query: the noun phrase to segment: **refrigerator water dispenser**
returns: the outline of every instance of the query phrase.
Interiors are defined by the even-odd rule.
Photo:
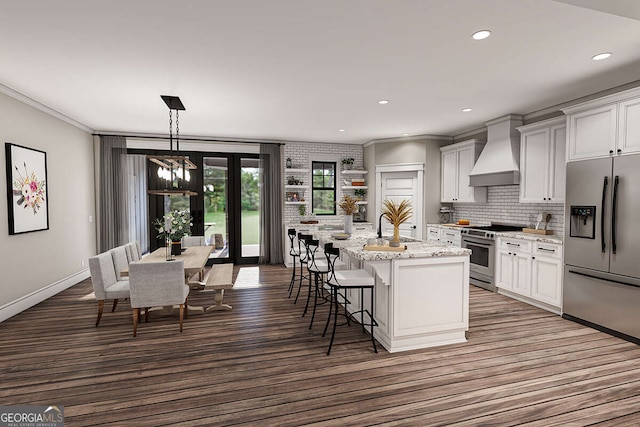
[[[570,225],[570,237],[574,237],[591,239],[595,239],[595,216],[596,206],[570,206],[570,213],[571,218]]]

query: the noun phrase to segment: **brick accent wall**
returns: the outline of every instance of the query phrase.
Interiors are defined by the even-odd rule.
[[[519,185],[511,185],[509,186],[500,186],[488,187],[487,203],[454,203],[453,206],[455,210],[454,217],[456,221],[460,219],[468,219],[473,223],[481,223],[498,222],[529,225],[534,224],[538,213],[544,211],[552,215],[548,228],[554,230],[556,235],[562,236],[564,232],[564,204],[560,203],[555,204],[533,203],[519,204]]]
[[[285,143],[283,161],[291,157],[293,168],[305,168],[310,171],[306,174],[295,174],[295,178],[303,180],[305,185],[309,185],[309,189],[304,192],[304,197],[307,202],[307,219],[311,219],[311,161],[327,161],[336,162],[338,171],[342,170],[341,160],[344,158],[354,158],[353,168],[363,168],[363,148],[361,145],[339,144],[298,143]],[[284,220],[285,224],[296,223],[300,221],[301,217],[299,214],[299,205],[284,205]],[[338,215],[334,216],[326,216],[324,215],[319,218],[324,222],[336,221],[337,222],[344,220],[338,209]],[[338,172],[338,180],[336,200],[340,199],[342,195],[340,188],[343,179]],[[287,173],[287,168],[283,168],[283,184],[286,184],[288,176],[293,174]],[[366,180],[369,175],[364,175]]]

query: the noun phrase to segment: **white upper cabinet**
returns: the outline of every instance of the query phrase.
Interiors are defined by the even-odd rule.
[[[469,187],[469,175],[485,144],[486,143],[476,140],[470,140],[439,148],[441,151],[441,202],[486,202],[487,187]]]
[[[564,203],[566,167],[565,163],[566,141],[566,121],[565,117],[561,117],[535,123],[517,128],[521,133],[520,162],[520,171],[521,177],[519,202],[524,203]]]
[[[568,131],[568,161],[572,161],[637,153],[640,152],[640,89],[636,88],[562,109],[568,117],[567,121]]]
[[[618,146],[617,148],[621,154],[626,154],[640,152],[640,97],[622,102],[619,105]]]

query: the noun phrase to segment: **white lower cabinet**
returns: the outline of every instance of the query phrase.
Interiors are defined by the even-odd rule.
[[[497,241],[497,258],[495,275],[498,292],[559,314],[562,306],[562,246],[557,244],[499,237]]]
[[[435,243],[442,243],[455,246],[457,247],[461,247],[461,233],[460,229],[450,228],[450,227],[428,226],[427,229],[427,241]]]

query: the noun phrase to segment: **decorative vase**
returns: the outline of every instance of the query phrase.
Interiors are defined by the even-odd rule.
[[[399,227],[398,225],[394,225],[394,229],[393,236],[392,240],[389,242],[389,246],[392,247],[399,247],[400,245],[400,240]]]
[[[174,255],[180,255],[181,253],[181,241],[179,240],[177,241],[172,241],[171,244],[171,254]]]
[[[352,164],[348,163],[344,163],[343,166],[343,170],[351,170],[352,166]]]
[[[287,158],[286,161],[286,168],[292,168],[292,162],[291,158]]]
[[[353,216],[351,215],[344,215],[344,232],[348,234],[352,234],[353,230]]]

